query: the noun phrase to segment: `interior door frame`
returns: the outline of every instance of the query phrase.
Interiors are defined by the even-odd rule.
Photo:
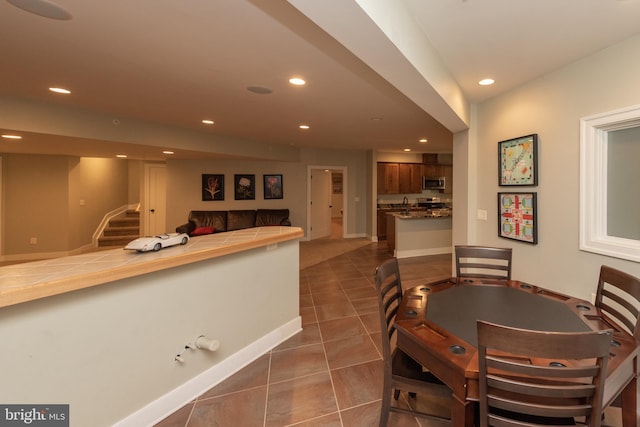
[[[342,172],[343,180],[343,214],[342,218],[343,222],[342,229],[342,237],[344,238],[347,234],[347,223],[346,219],[348,216],[347,192],[348,184],[347,166],[341,166],[311,165],[307,165],[307,197],[306,208],[307,216],[305,237],[301,240],[306,241],[310,240],[311,232],[311,178],[312,170],[316,170],[320,169],[323,170],[338,171]]]
[[[154,162],[144,162],[143,181],[143,186],[142,184],[143,193],[141,198],[142,202],[142,213],[140,217],[141,224],[141,235],[146,236],[150,235],[150,214],[149,210],[150,198],[151,197],[150,192],[152,185],[150,172],[151,168],[164,168],[166,174],[166,163]],[[165,210],[166,212],[166,205]]]

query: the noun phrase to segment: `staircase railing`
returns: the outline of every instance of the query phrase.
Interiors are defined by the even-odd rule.
[[[127,205],[124,205],[109,212],[105,214],[101,222],[98,226],[92,237],[92,244],[95,248],[99,246],[99,239],[102,235],[105,229],[108,225],[111,219],[112,219],[123,213],[127,212],[128,210],[132,210],[139,211],[140,207],[140,203]]]

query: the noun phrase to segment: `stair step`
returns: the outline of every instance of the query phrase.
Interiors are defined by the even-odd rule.
[[[112,247],[125,246],[130,242],[140,237],[140,215],[139,211],[130,209],[110,220],[107,227],[104,229],[103,234],[98,240],[98,247]]]
[[[136,235],[131,235],[129,236],[105,236],[98,239],[98,247],[113,246],[126,246],[130,242],[140,237]]]
[[[114,218],[109,221],[109,227],[120,227],[135,226],[139,224],[139,218],[133,218],[121,217],[119,218]]]
[[[103,236],[130,236],[135,235],[139,236],[139,227],[137,224],[134,226],[110,227],[106,228],[103,233]]]

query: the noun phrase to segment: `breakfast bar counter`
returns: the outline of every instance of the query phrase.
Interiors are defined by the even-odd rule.
[[[0,268],[0,307],[12,305],[102,284],[139,275],[213,258],[303,237],[304,233],[300,227],[289,227],[272,226],[251,228],[230,232],[213,234],[192,239],[184,246],[175,246],[156,252],[139,253],[120,249],[106,250],[79,255],[13,265]]]
[[[68,404],[70,426],[138,426],[155,424],[301,330],[302,324],[299,307],[299,240],[304,234],[302,228],[273,226],[253,228],[195,237],[185,244],[145,253],[116,249],[9,266],[0,268],[0,337],[4,350],[0,355],[0,364],[4,366],[0,399],[3,404]],[[217,344],[203,348],[195,345],[201,337]]]

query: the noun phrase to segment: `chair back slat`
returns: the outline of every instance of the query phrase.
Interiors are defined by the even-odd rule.
[[[510,280],[511,276],[512,252],[512,248],[502,248],[475,246],[469,246],[457,245],[455,248],[456,270],[456,277],[471,277],[501,279]]]
[[[572,422],[575,417],[584,417],[588,426],[600,427],[604,383],[613,330],[568,333],[527,330],[478,321],[478,348],[480,411],[480,427],[523,426],[528,422],[538,425],[553,425],[563,421]]]
[[[603,265],[600,272],[596,294],[595,306],[599,308],[601,313],[609,317],[619,325],[623,327],[638,340],[640,340],[640,279],[631,275],[616,269]]]

